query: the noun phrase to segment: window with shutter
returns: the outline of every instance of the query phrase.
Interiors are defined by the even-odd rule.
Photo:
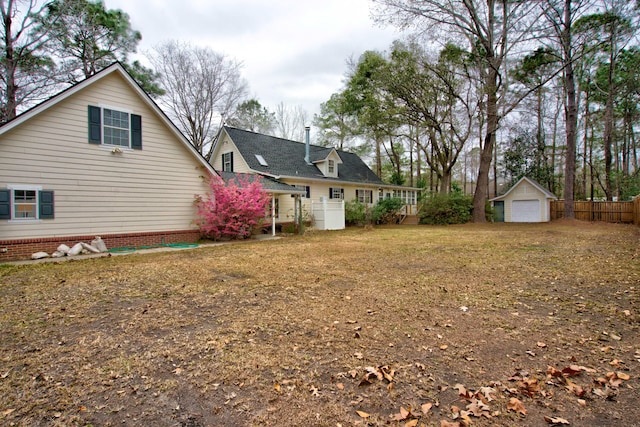
[[[222,154],[223,171],[228,172],[232,172],[234,171],[233,164],[233,152],[228,152]]]
[[[7,190],[0,190],[0,219],[18,220],[25,221],[54,218],[54,192],[50,190],[43,190],[38,186],[10,185]]]
[[[111,145],[136,149],[142,149],[142,123],[141,116],[118,110],[102,107],[88,106],[88,123],[89,143]]]

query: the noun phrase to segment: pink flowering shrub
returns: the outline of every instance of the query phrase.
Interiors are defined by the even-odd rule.
[[[210,193],[204,197],[196,196],[197,217],[196,223],[199,227],[202,236],[210,239],[217,240],[224,238],[233,239],[242,239],[250,237],[262,224],[269,201],[269,197],[264,190],[260,181],[260,177],[256,176],[250,179],[245,175],[238,175],[236,179],[225,183],[223,179],[217,175],[210,178]]]

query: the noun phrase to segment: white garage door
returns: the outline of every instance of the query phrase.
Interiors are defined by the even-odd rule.
[[[518,200],[516,201],[512,201],[512,209],[511,216],[512,222],[541,222],[540,207],[540,200]]]

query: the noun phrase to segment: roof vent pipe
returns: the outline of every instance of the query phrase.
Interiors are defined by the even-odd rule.
[[[310,159],[310,127],[306,125],[305,130],[305,160],[307,164],[311,164]]]

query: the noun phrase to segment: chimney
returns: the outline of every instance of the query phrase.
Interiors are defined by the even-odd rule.
[[[310,165],[311,164],[310,159],[310,127],[306,125],[305,130],[305,159],[306,163]]]

